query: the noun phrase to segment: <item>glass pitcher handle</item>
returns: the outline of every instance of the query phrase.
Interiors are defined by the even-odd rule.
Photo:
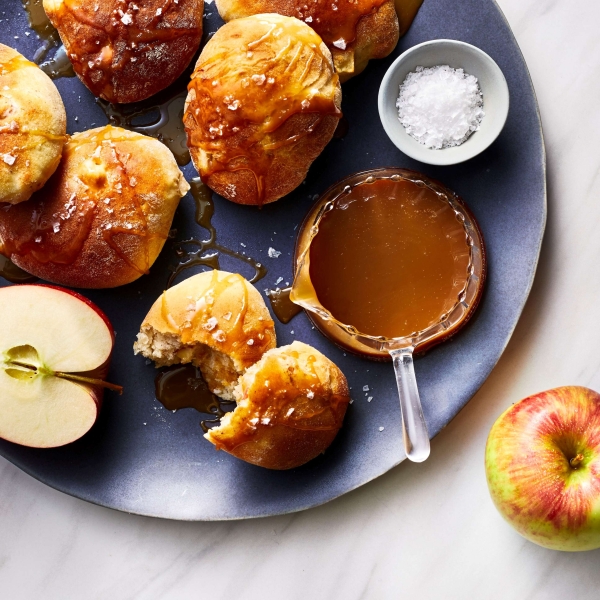
[[[400,402],[405,451],[408,459],[414,462],[424,462],[430,455],[430,441],[423,413],[414,369],[413,356],[413,347],[390,350],[393,361]]]

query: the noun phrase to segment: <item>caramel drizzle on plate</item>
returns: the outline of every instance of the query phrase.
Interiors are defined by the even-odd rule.
[[[208,239],[202,240],[193,238],[180,241],[175,244],[175,251],[179,261],[177,265],[172,268],[167,284],[167,288],[171,287],[177,278],[183,271],[195,267],[207,267],[218,270],[220,269],[220,255],[226,255],[244,262],[251,266],[254,270],[254,275],[249,281],[254,284],[267,275],[267,268],[259,261],[247,255],[227,247],[219,243],[216,229],[212,222],[215,206],[211,190],[198,178],[194,178],[190,183],[191,193],[196,205],[195,219],[197,224],[208,231],[209,235]]]

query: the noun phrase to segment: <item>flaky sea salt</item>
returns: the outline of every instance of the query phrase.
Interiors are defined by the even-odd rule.
[[[223,331],[219,329],[218,331],[212,334],[213,339],[214,339],[218,342],[223,342],[226,340],[226,336],[224,332]]]
[[[396,103],[400,120],[409,135],[428,148],[437,149],[458,146],[465,142],[472,133],[478,130],[484,116],[482,92],[479,87],[477,78],[464,72],[463,69],[455,69],[447,65],[428,68],[419,67],[408,75],[400,87],[399,96]]]
[[[208,322],[204,323],[202,327],[208,331],[212,331],[213,330],[218,326],[218,322],[217,318],[213,317],[211,317],[206,321]]]

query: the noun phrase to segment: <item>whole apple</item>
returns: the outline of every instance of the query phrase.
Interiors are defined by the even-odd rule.
[[[504,518],[523,536],[533,542],[547,548],[565,551],[581,551],[600,548],[600,394],[584,387],[570,386],[558,388],[527,397],[506,410],[492,427],[486,446],[485,466],[489,489],[495,505]]]

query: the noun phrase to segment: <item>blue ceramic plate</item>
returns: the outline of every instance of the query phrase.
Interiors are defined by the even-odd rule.
[[[372,62],[363,74],[343,85],[343,109],[351,127],[345,138],[333,140],[313,165],[304,184],[287,197],[260,210],[216,199],[215,222],[222,245],[241,250],[260,260],[270,269],[258,288],[273,288],[278,278],[291,282],[295,231],[317,196],[342,177],[370,168],[392,166],[419,170],[449,186],[465,199],[478,220],[487,244],[489,268],[487,287],[475,317],[458,336],[415,361],[428,429],[433,437],[462,409],[490,374],[512,334],[530,290],[536,267],[546,219],[545,153],[536,99],[525,63],[509,27],[493,0],[426,0],[415,22],[390,58]],[[175,261],[173,248],[168,244],[149,275],[121,289],[85,292],[111,319],[118,334],[110,380],[126,386],[122,398],[108,393],[98,422],[84,439],[61,449],[35,450],[0,441],[0,454],[34,477],[63,492],[94,503],[133,513],[182,520],[222,520],[274,515],[305,509],[327,502],[385,473],[403,460],[399,407],[392,366],[346,355],[313,329],[303,313],[287,325],[277,324],[278,342],[283,345],[298,339],[313,345],[337,363],[348,377],[354,399],[339,437],[325,454],[301,468],[286,472],[272,472],[243,463],[219,451],[201,437],[200,415],[192,410],[169,413],[154,398],[154,368],[132,353],[132,345],[143,317],[165,286],[169,265]],[[388,139],[378,118],[377,99],[380,81],[392,61],[408,47],[435,38],[458,39],[480,47],[498,63],[507,78],[512,103],[506,127],[496,142],[475,160],[454,167],[431,167],[406,158]],[[106,118],[86,88],[76,78],[56,81],[68,111],[70,133],[106,123]],[[0,40],[32,58],[40,42],[27,35],[27,19],[19,1],[2,5]],[[194,221],[194,203],[189,195],[182,202],[174,222],[180,238],[203,234]],[[206,32],[215,31],[221,23],[213,3],[207,6]],[[247,264],[224,257],[222,267],[250,276]],[[269,246],[283,253],[277,258],[267,258]],[[190,178],[196,174],[190,164],[184,170]]]

